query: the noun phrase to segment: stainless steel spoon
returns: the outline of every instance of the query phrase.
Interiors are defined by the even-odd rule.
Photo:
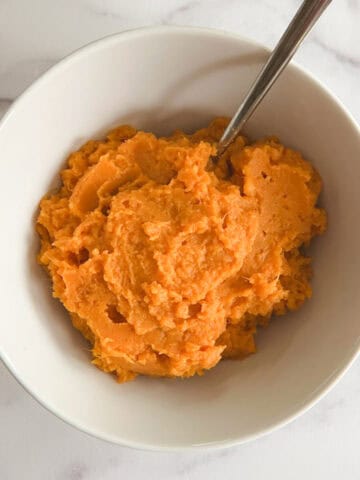
[[[302,4],[265,64],[243,101],[224,132],[218,144],[216,160],[227,148],[234,140],[269,90],[293,56],[307,34],[311,29],[326,8],[331,2],[331,0],[304,0]]]

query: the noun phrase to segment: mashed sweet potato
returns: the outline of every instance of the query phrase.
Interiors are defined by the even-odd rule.
[[[115,373],[120,382],[129,380],[138,374],[178,377],[187,377],[213,367],[224,357],[244,357],[255,351],[254,335],[258,324],[265,325],[270,316],[298,308],[312,294],[309,282],[311,274],[310,259],[302,254],[301,247],[325,229],[326,215],[316,204],[321,188],[321,179],[311,165],[296,152],[283,146],[275,138],[250,144],[244,137],[239,137],[214,169],[209,169],[209,157],[216,152],[216,144],[228,120],[216,119],[209,127],[189,136],[179,131],[164,139],[125,125],[111,131],[104,141],[90,141],[69,157],[67,168],[61,172],[62,186],[56,194],[51,194],[41,201],[37,229],[42,243],[38,261],[46,267],[52,279],[54,296],[59,298],[71,315],[73,323],[92,344],[93,363],[105,371]]]

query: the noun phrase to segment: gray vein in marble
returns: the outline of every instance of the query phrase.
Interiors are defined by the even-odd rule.
[[[164,24],[172,23],[176,16],[183,13],[188,12],[202,3],[201,0],[193,0],[178,7],[171,11],[162,19],[161,23]]]
[[[331,47],[322,40],[316,35],[312,35],[312,42],[320,47],[324,50],[329,53],[333,56],[339,61],[343,63],[345,63],[352,66],[356,68],[360,68],[360,58],[355,58],[357,57],[347,55],[338,50]]]
[[[90,13],[103,17],[108,17],[123,21],[126,20],[119,12],[106,6],[104,1],[101,5],[95,5],[85,0],[82,0],[81,3],[86,10]]]
[[[297,9],[299,5],[297,1],[297,0],[296,1],[292,7],[288,10],[284,11],[283,4],[281,8],[276,2],[275,2],[271,0],[263,0],[262,5],[266,7],[273,15],[274,11],[277,15],[279,19],[280,18],[288,23],[290,22],[293,15],[295,15],[296,9]],[[281,37],[280,36],[283,32],[279,33],[279,38]]]
[[[76,464],[71,465],[68,471],[66,476],[63,477],[66,478],[70,480],[81,480],[85,479],[88,471],[88,468],[84,465],[80,463],[76,463]]]
[[[229,458],[235,456],[238,452],[238,447],[234,447],[222,450],[219,450],[215,455],[213,453],[194,455],[190,461],[185,460],[181,466],[176,473],[180,479],[184,478],[190,478],[190,474],[195,473],[193,472],[205,465],[209,466],[212,463]]]

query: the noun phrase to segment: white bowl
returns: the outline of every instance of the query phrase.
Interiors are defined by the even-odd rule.
[[[316,240],[313,250],[315,275],[313,299],[297,312],[275,320],[257,335],[258,353],[243,361],[224,361],[203,376],[184,380],[140,378],[122,385],[90,364],[88,345],[73,328],[66,312],[51,296],[50,281],[34,259],[39,245],[33,227],[39,198],[53,185],[68,153],[90,138],[99,136],[116,124],[128,122],[140,128],[165,134],[176,128],[191,130],[203,126],[216,115],[232,114],[267,56],[267,50],[237,36],[204,29],[162,27],[122,33],[94,43],[72,54],[48,72],[21,96],[1,122],[0,147],[3,174],[0,195],[2,233],[0,241],[2,317],[0,327],[1,355],[11,371],[30,393],[56,415],[84,431],[110,441],[135,447],[157,449],[223,446],[246,441],[270,431],[294,418],[313,404],[328,390],[351,363],[359,349],[360,338],[359,251],[360,239],[358,190],[360,182],[360,131],[344,109],[321,85],[297,67],[289,66],[248,125],[248,133],[254,138],[274,133],[286,144],[300,150],[319,169],[324,181],[323,203],[329,213],[329,228],[324,237]]]

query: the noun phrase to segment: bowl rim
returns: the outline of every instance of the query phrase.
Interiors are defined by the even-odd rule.
[[[110,435],[79,423],[74,419],[69,417],[42,399],[40,394],[24,381],[18,373],[15,366],[2,350],[0,344],[0,358],[7,369],[21,386],[39,403],[47,410],[65,423],[72,426],[90,436],[113,444],[136,449],[150,451],[175,452],[195,450],[214,450],[231,447],[249,442],[269,434],[288,424],[308,411],[328,393],[350,368],[360,354],[360,339],[358,346],[335,372],[319,386],[312,399],[303,404],[298,410],[283,419],[260,431],[241,437],[239,436],[224,440],[198,444],[185,443],[169,446],[139,441],[129,440],[118,435]],[[0,131],[24,100],[51,77],[80,58],[108,45],[143,36],[152,35],[180,33],[184,35],[193,34],[223,38],[229,38],[252,46],[268,54],[272,51],[260,43],[240,34],[214,28],[205,27],[174,25],[162,25],[158,26],[147,26],[129,29],[105,36],[90,42],[72,51],[48,69],[19,95],[11,104],[0,121]],[[360,127],[353,116],[331,90],[306,69],[292,60],[287,67],[306,78],[316,87],[323,91],[326,96],[347,119],[360,140]]]

